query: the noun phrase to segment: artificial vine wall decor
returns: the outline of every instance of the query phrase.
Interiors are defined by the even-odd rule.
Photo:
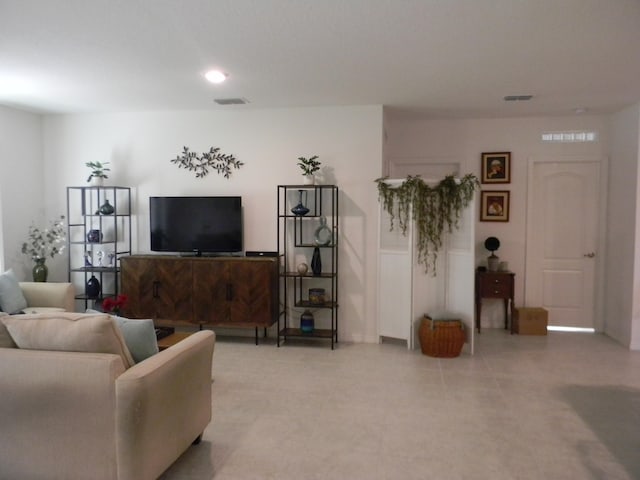
[[[394,229],[394,223],[396,219],[404,236],[411,217],[415,223],[418,258],[418,263],[423,264],[427,272],[431,270],[435,276],[437,255],[442,245],[445,227],[450,234],[454,228],[458,228],[461,213],[469,204],[473,197],[475,189],[479,186],[479,181],[474,175],[469,174],[459,179],[451,175],[446,177],[434,186],[429,186],[418,176],[410,176],[398,187],[392,186],[386,183],[387,177],[377,179],[378,193],[384,209],[390,215],[390,230]]]
[[[209,172],[210,168],[214,170],[219,174],[223,174],[225,178],[229,178],[232,172],[232,168],[239,169],[244,163],[239,161],[231,154],[225,154],[219,153],[220,148],[212,146],[208,152],[203,152],[200,157],[194,152],[189,151],[189,148],[185,146],[183,150],[182,154],[171,160],[172,163],[178,164],[179,168],[184,168],[190,171],[196,171],[196,178],[204,178]]]

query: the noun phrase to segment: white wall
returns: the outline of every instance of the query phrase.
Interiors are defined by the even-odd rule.
[[[84,164],[90,160],[111,162],[111,175],[106,184],[134,187],[134,252],[149,252],[148,197],[154,195],[240,195],[244,198],[245,250],[277,250],[276,205],[278,184],[299,184],[301,180],[297,157],[319,155],[325,177],[324,183],[336,183],[340,189],[340,322],[339,335],[342,340],[376,341],[375,311],[376,233],[377,203],[374,179],[378,177],[382,160],[382,106],[264,110],[238,110],[222,112],[196,111],[66,115],[44,117],[44,157],[47,182],[46,201],[52,211],[65,210],[65,186],[85,184],[88,171]],[[184,145],[199,153],[213,146],[245,163],[228,180],[214,173],[203,179],[169,162],[182,151]]]
[[[637,206],[640,170],[639,169],[640,105],[635,105],[614,115],[612,121],[612,142],[609,178],[606,272],[605,307],[605,332],[623,344],[635,349],[640,349],[640,252],[636,244],[640,236],[640,225]],[[635,336],[632,341],[632,325]]]
[[[438,164],[455,166],[460,165],[460,174],[473,173],[480,178],[481,152],[510,151],[512,160],[510,184],[481,185],[482,189],[507,190],[511,192],[510,222],[479,222],[479,212],[475,213],[476,222],[475,231],[477,264],[486,264],[486,258],[489,254],[484,247],[484,240],[491,235],[500,239],[501,247],[496,253],[503,261],[508,261],[510,270],[516,272],[516,284],[515,299],[516,306],[522,306],[524,298],[526,223],[527,173],[529,159],[541,156],[563,158],[582,156],[606,158],[609,150],[609,116],[587,116],[489,119],[460,119],[436,120],[385,109],[385,171],[392,170],[393,164],[415,165],[418,172],[420,164]],[[582,130],[596,130],[600,136],[596,143],[544,144],[540,141],[542,132],[551,131]],[[502,300],[484,299],[482,315],[482,327],[504,327]]]
[[[31,269],[33,265],[29,257],[21,253],[21,245],[27,238],[29,225],[33,223],[43,225],[45,210],[45,196],[42,186],[45,182],[42,164],[42,124],[41,117],[35,114],[0,106],[0,254],[4,251],[4,258],[0,258],[0,269],[13,268],[20,280],[31,280]],[[60,273],[66,277],[66,271]]]

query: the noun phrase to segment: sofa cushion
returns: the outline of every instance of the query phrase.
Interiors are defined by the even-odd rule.
[[[57,307],[35,307],[27,306],[23,311],[24,313],[29,314],[35,314],[50,313],[63,312],[67,311],[63,308]]]
[[[18,347],[23,349],[105,353],[117,354],[121,357],[125,368],[130,368],[135,363],[127,347],[122,334],[108,314],[87,314],[63,312],[61,313],[36,314],[2,317],[0,319],[6,326],[11,337]]]
[[[0,312],[0,348],[16,348],[16,344],[11,337],[6,327],[2,321],[2,317],[7,316],[6,312]]]
[[[4,312],[11,313],[18,313],[27,307],[27,302],[23,294],[16,277],[12,269],[10,269],[0,275],[0,307]]]
[[[138,363],[150,357],[159,352],[154,323],[152,319],[130,319],[112,314],[112,318],[120,330],[124,338],[126,344],[135,362]],[[99,314],[103,312],[92,309],[87,309],[85,313]]]

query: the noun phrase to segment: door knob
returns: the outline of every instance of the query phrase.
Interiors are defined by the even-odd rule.
[[[596,256],[595,252],[591,252],[586,254],[585,254],[582,256],[589,258],[594,258]]]

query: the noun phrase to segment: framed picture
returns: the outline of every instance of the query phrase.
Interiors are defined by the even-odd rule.
[[[481,191],[481,203],[480,221],[488,221],[507,222],[509,221],[510,199],[510,191]]]
[[[510,152],[491,152],[487,153],[482,153],[481,168],[481,183],[510,183],[511,173],[510,165],[511,161],[511,156]]]

